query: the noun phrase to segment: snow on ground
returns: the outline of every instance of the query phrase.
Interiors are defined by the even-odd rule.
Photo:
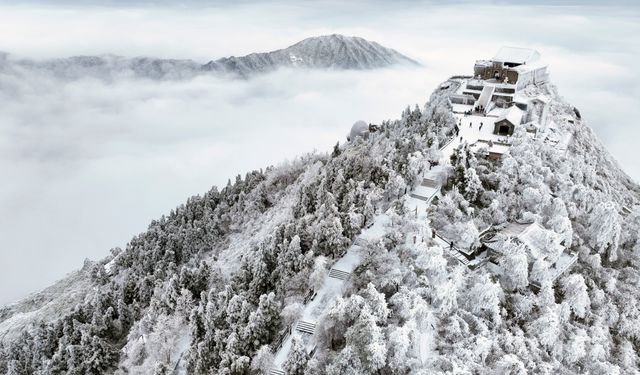
[[[391,225],[391,219],[388,215],[384,214],[380,214],[375,217],[373,225],[363,231],[357,238],[369,241],[375,241],[383,237],[386,233],[388,229]]]
[[[572,266],[577,261],[578,255],[577,253],[569,253],[565,251],[560,256],[556,263],[549,269],[549,276],[550,280],[555,280],[562,274]]]
[[[39,314],[38,310],[35,311],[23,312],[13,314],[10,318],[9,318],[0,323],[0,341],[10,342],[32,322],[36,320],[36,318]]]
[[[473,109],[473,105],[467,104],[463,104],[453,103],[451,104],[452,108],[452,112],[457,113],[463,113],[469,111]]]
[[[274,357],[274,362],[272,366],[272,370],[282,370],[282,367],[288,356],[292,343],[292,335],[289,335],[285,340],[280,348]]]
[[[428,201],[429,201],[435,197],[439,191],[440,191],[439,186],[434,187],[419,185],[414,189],[413,194],[423,197]]]
[[[435,197],[440,190],[440,183],[446,170],[445,166],[449,163],[450,158],[456,148],[462,144],[474,144],[481,140],[486,141],[490,140],[498,144],[509,144],[510,140],[508,136],[503,136],[494,134],[494,125],[497,117],[478,115],[470,115],[454,112],[454,116],[458,122],[459,133],[448,142],[440,148],[442,156],[439,165],[425,171],[423,178],[426,180],[418,182],[411,193],[413,197],[420,197],[428,203]]]
[[[428,209],[430,206],[431,202],[409,196],[406,198],[405,203],[406,208],[411,211],[416,219],[421,219],[422,221],[426,221],[428,217]]]
[[[243,230],[238,233],[229,234],[228,247],[219,254],[218,263],[221,269],[226,271],[229,275],[235,273],[241,264],[239,260],[242,254],[246,253],[247,248],[256,245],[275,229],[278,225],[284,222],[289,217],[295,201],[291,192],[287,192],[283,198],[277,204],[262,215],[257,219],[250,222],[243,226]]]
[[[458,122],[459,134],[441,148],[442,157],[439,165],[426,171],[423,176],[423,181],[418,182],[410,194],[405,198],[405,206],[410,214],[414,217],[416,232],[407,234],[407,243],[419,243],[432,234],[428,218],[428,209],[433,198],[440,193],[440,183],[446,172],[446,167],[454,150],[462,144],[466,143],[470,145],[482,145],[479,141],[486,143],[490,141],[494,143],[493,148],[494,152],[507,153],[511,143],[509,136],[498,135],[493,133],[497,116],[469,115],[464,112],[472,109],[472,106],[454,104],[454,115]],[[417,323],[417,344],[416,351],[420,361],[425,364],[433,354],[434,346],[435,329],[433,321],[434,315],[430,312],[426,321]],[[437,234],[434,239],[436,244],[442,247],[445,254],[452,256],[464,265],[475,266],[487,263],[490,269],[495,265],[487,261],[486,253],[470,262],[454,248],[450,249],[451,243]],[[545,132],[545,141],[556,145],[562,150],[566,151],[572,139],[571,133],[564,133],[556,131],[557,125],[552,122],[549,131]],[[551,276],[555,279],[576,261],[577,255],[564,253],[551,270]]]
[[[291,217],[291,212],[296,202],[296,197],[299,192],[300,187],[317,174],[321,166],[321,163],[316,163],[305,171],[293,185],[287,187],[286,190],[278,200],[276,204],[263,214],[243,225],[240,232],[229,235],[228,243],[228,247],[219,254],[212,254],[212,256],[218,256],[218,263],[221,269],[227,272],[228,275],[235,273],[242,263],[239,261],[240,255],[245,253],[247,248],[257,244],[260,241],[273,232],[275,228],[286,220]]]
[[[416,231],[407,235],[407,244],[423,242],[427,238],[432,237],[432,229],[429,224],[428,213],[428,209],[431,204],[432,199],[439,194],[441,185],[440,182],[446,170],[446,166],[453,151],[461,142],[459,135],[441,148],[442,156],[440,164],[425,171],[423,175],[424,180],[415,187],[405,198],[405,207],[413,219],[415,225]],[[430,312],[426,321],[421,322],[417,322],[416,343],[415,341],[416,354],[421,364],[425,364],[433,355],[435,336],[434,314]],[[446,250],[448,246],[445,241],[436,236],[436,243]]]
[[[117,260],[123,252],[120,252],[115,256],[108,262],[103,266],[105,271],[108,275],[111,275],[113,268],[114,267]]]
[[[549,127],[544,139],[548,143],[554,145],[557,149],[566,154],[568,150],[570,144],[573,140],[573,135],[571,132],[563,131],[557,122],[564,122],[568,120],[565,118],[557,118],[550,121]]]
[[[446,167],[453,152],[460,144],[465,143],[473,144],[480,140],[490,139],[502,143],[509,143],[508,137],[493,134],[494,125],[496,118],[492,117],[460,114],[454,114],[459,122],[459,134],[441,148],[442,157],[439,165],[426,170],[423,175],[423,181],[419,181],[413,189],[405,198],[405,206],[410,214],[414,215],[417,231],[407,236],[407,241],[422,242],[424,238],[432,236],[431,230],[428,219],[428,208],[432,199],[439,194],[441,186],[440,182],[446,172]],[[306,305],[302,315],[301,321],[315,324],[326,308],[336,297],[342,294],[346,281],[331,277],[327,274],[323,285],[313,300]],[[386,228],[390,226],[391,219],[385,215],[379,215],[372,226],[364,231],[347,251],[345,255],[334,264],[333,269],[351,273],[360,261],[358,253],[359,241],[380,239],[385,233]],[[429,314],[429,319],[418,324],[416,351],[421,362],[425,363],[432,355],[435,331],[433,321],[433,314]],[[275,355],[272,369],[281,370],[290,350],[292,338],[290,334]],[[443,239],[436,236],[435,241],[447,251],[450,245]],[[313,350],[314,346],[313,338],[307,338],[307,351]],[[448,254],[464,257],[455,251],[449,251]],[[463,262],[463,258],[458,261]]]
[[[35,321],[49,322],[55,320],[65,312],[70,310],[83,300],[93,287],[88,270],[88,266],[73,272],[49,287],[40,292],[35,293],[15,303],[0,308],[0,341],[11,341],[13,337],[19,335],[27,326]]]
[[[473,143],[482,137],[486,131],[493,132],[493,120],[489,120],[483,116],[461,116],[472,124],[468,127],[460,126],[460,134],[440,149],[442,153],[440,164],[425,171],[423,175],[423,181],[418,183],[405,199],[405,207],[414,220],[416,232],[408,234],[407,239],[408,244],[422,242],[425,238],[432,237],[432,229],[429,224],[428,209],[433,198],[439,194],[441,186],[440,182],[446,172],[446,167],[454,150],[463,142]],[[417,324],[416,341],[416,354],[421,363],[425,364],[433,357],[435,334],[434,313],[430,312],[426,320]],[[449,244],[443,238],[436,236],[434,241],[444,249],[445,253],[454,256],[458,261],[463,262],[464,257],[456,251],[449,251]],[[484,124],[480,130],[480,122]]]
[[[405,201],[405,205],[409,210],[409,214],[413,216],[416,229],[416,233],[409,233],[407,240],[409,244],[422,242],[426,238],[431,237],[431,230],[428,219],[428,209],[431,199],[425,200],[411,196],[408,196]],[[433,313],[430,312],[427,321],[422,322],[418,322],[417,327],[416,338],[417,342],[415,344],[417,356],[421,363],[425,364],[432,355],[434,344],[434,335],[435,333],[433,319]],[[415,191],[411,193],[414,195]]]
[[[132,374],[148,374],[153,373],[158,363],[162,362],[167,364],[172,375],[186,374],[186,361],[184,357],[189,349],[192,338],[189,324],[185,323],[182,317],[177,315],[160,315],[156,321],[150,320],[137,322],[130,333],[128,341],[122,349],[118,368],[114,373],[115,375]],[[142,328],[141,326],[147,326],[152,323],[154,326],[152,331],[148,331],[148,327]]]
[[[306,304],[300,319],[293,327],[294,331],[298,323],[303,322],[310,323],[315,325],[326,309],[337,297],[342,295],[345,286],[348,281],[328,276],[331,271],[326,274],[324,282],[321,288],[316,291],[316,296]],[[379,214],[374,219],[374,224],[370,227],[364,230],[341,258],[336,261],[332,268],[338,270],[351,273],[360,262],[360,258],[359,253],[361,246],[357,244],[361,241],[375,241],[383,237],[388,229],[391,225],[391,218],[385,214]],[[283,364],[287,358],[291,347],[292,335],[289,335],[275,355],[272,370],[281,370]],[[312,351],[315,346],[314,338],[311,335],[298,332],[292,333],[302,335],[305,341],[308,352]]]
[[[459,143],[466,142],[469,144],[473,144],[480,140],[491,141],[498,143],[510,143],[509,136],[506,136],[494,134],[494,127],[497,117],[478,115],[454,114],[454,115],[458,121],[460,132],[456,138],[457,142],[449,152],[449,156]],[[462,136],[463,141],[459,140]],[[442,153],[446,153],[444,149]]]
[[[418,340],[418,358],[422,364],[426,364],[429,358],[433,357],[433,353],[435,344],[435,323],[434,314],[430,312],[426,321],[422,322],[418,327],[419,331]]]
[[[177,360],[176,364],[174,368],[174,374],[177,375],[187,374],[186,358],[184,358],[186,354],[190,347],[192,338],[189,326],[185,325],[185,329],[181,332],[177,347],[176,347],[172,358],[176,358],[175,356],[177,355]]]
[[[301,318],[303,321],[316,322],[320,317],[325,308],[337,297],[342,294],[345,281],[326,276],[322,288],[317,293],[316,297],[314,298],[306,305]]]

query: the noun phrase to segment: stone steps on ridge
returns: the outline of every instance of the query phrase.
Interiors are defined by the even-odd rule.
[[[350,277],[351,273],[333,268],[332,268],[329,273],[329,277],[341,280],[346,280]]]

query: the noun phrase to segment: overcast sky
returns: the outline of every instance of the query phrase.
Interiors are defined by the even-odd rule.
[[[0,305],[43,287],[82,265],[84,258],[100,259],[114,246],[124,246],[131,236],[144,230],[149,221],[213,185],[224,185],[230,177],[316,149],[327,150],[338,140],[342,141],[354,120],[377,121],[397,117],[406,105],[424,104],[435,85],[453,74],[470,74],[475,58],[489,58],[502,44],[537,48],[550,64],[552,78],[566,98],[573,103],[630,175],[640,181],[640,159],[636,157],[640,95],[638,69],[640,24],[638,8],[630,1],[619,1],[607,6],[594,2],[561,1],[539,6],[540,1],[476,3],[412,2],[341,2],[335,1],[260,3],[244,1],[228,5],[221,1],[171,3],[114,1],[67,1],[56,4],[0,2],[0,49],[19,57],[40,58],[109,53],[192,59],[202,62],[225,56],[282,48],[309,36],[337,33],[361,36],[395,49],[425,64],[423,68],[382,70],[366,72],[317,72],[310,74],[283,70],[247,81],[202,77],[187,81],[158,83],[125,79],[108,83],[88,79],[65,83],[43,75],[18,79],[0,73],[0,258]]]

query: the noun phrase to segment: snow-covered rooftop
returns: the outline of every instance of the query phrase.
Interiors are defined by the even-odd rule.
[[[542,60],[536,60],[538,61],[533,61],[529,63],[524,64],[513,67],[512,69],[522,74],[523,73],[530,71],[539,70],[547,67],[547,63]]]
[[[497,154],[502,155],[508,152],[510,145],[500,144],[486,141],[482,140],[479,140],[471,145],[471,150],[477,152],[484,149],[491,154]]]
[[[561,248],[559,236],[555,232],[547,230],[538,224],[534,223],[525,228],[525,229],[517,238],[524,243],[534,254],[531,255],[539,254],[546,248],[550,246],[554,246],[558,248]]]
[[[508,47],[504,46],[497,52],[493,59],[494,61],[498,61],[506,63],[527,64],[539,60],[540,56],[539,52],[535,50],[527,48],[513,47]]]
[[[550,250],[554,252],[560,253],[566,248],[561,244],[562,240],[558,234],[553,231],[546,229],[537,223],[532,223],[526,224],[513,222],[507,225],[504,229],[500,231],[500,235],[501,240],[496,241],[493,245],[488,245],[492,249],[500,251],[503,243],[502,240],[510,237],[515,238],[529,249],[528,256],[532,259],[536,259]]]
[[[550,102],[550,98],[548,96],[541,94],[531,99],[532,102],[536,102],[537,101],[547,104]]]
[[[521,123],[524,112],[517,107],[516,106],[512,106],[507,109],[505,109],[501,116],[500,115],[496,121],[497,122],[507,119],[511,124],[515,125],[519,125]]]

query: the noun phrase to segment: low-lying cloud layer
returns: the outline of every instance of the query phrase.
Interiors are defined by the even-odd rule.
[[[223,186],[240,173],[278,163],[314,149],[327,150],[338,140],[343,142],[352,122],[359,119],[374,121],[397,117],[403,106],[427,95],[423,87],[433,85],[426,72],[413,69],[361,72],[317,72],[285,70],[247,80],[235,80],[206,76],[184,81],[123,80],[109,83],[93,79],[64,82],[40,76],[13,86],[12,95],[2,96],[3,108],[0,112],[1,154],[0,168],[8,183],[0,185],[0,206],[5,213],[0,220],[3,241],[0,262],[6,270],[0,274],[1,295],[13,298],[42,286],[42,280],[52,281],[66,271],[81,266],[84,258],[101,258],[115,245],[123,246],[132,235],[145,229],[147,223],[193,195],[205,192],[213,185]],[[2,77],[0,85],[7,88],[6,77]]]
[[[397,117],[406,105],[424,104],[436,84],[451,75],[470,72],[474,59],[490,57],[501,44],[536,47],[551,64],[552,77],[568,100],[575,104],[629,174],[640,180],[640,167],[633,142],[640,134],[634,123],[639,116],[640,82],[636,62],[640,49],[635,39],[640,33],[637,7],[588,7],[482,6],[463,4],[454,6],[406,3],[401,7],[380,3],[370,6],[329,2],[303,6],[290,3],[265,5],[244,2],[239,5],[199,9],[154,7],[130,8],[11,6],[0,6],[0,48],[22,57],[37,58],[112,53],[128,56],[146,55],[169,58],[190,58],[202,62],[225,56],[281,48],[309,36],[336,33],[361,36],[395,49],[426,64],[422,69],[389,69],[363,72],[281,71],[241,81],[203,75],[191,80],[157,82],[139,79],[62,81],[43,74],[21,77],[0,72],[0,207],[0,267],[0,305],[40,288],[81,265],[84,258],[101,258],[112,246],[123,246],[134,234],[144,230],[149,220],[169,211],[191,195],[202,193],[215,184],[222,185],[239,173],[277,163],[313,149],[326,150],[344,137],[354,121],[361,119],[374,122]]]

